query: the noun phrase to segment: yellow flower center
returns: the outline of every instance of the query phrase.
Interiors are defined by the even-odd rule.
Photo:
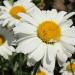
[[[23,12],[21,13],[26,13],[26,9],[22,6],[15,6],[11,8],[10,12],[9,12],[11,16],[17,19],[21,19],[19,18],[21,17],[16,14]]]
[[[60,40],[61,32],[61,31],[58,25],[52,21],[46,21],[42,23],[38,26],[37,33],[38,37],[44,42],[48,44],[49,43],[53,43]]]
[[[0,46],[4,44],[5,40],[5,39],[1,34],[0,36]]]
[[[66,70],[69,72],[75,72],[75,64],[69,64],[68,66],[67,64]]]
[[[38,75],[46,75],[46,73],[42,71],[39,71],[35,74]]]

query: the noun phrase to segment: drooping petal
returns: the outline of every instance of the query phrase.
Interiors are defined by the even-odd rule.
[[[57,57],[59,66],[62,66],[65,62],[66,64],[66,62],[68,58],[68,57],[63,50],[63,48],[57,52]]]
[[[35,20],[30,16],[23,13],[22,13],[17,14],[21,17],[22,17],[22,19],[26,21],[28,23],[33,24],[31,25],[36,25],[37,24]]]
[[[36,34],[36,28],[33,26],[29,24],[25,23],[18,23],[17,22],[16,27],[13,28],[13,31],[16,33],[21,33],[32,34]]]
[[[35,50],[40,44],[40,40],[36,37],[32,38],[31,38],[27,40],[25,40],[19,43],[17,48],[16,49],[17,52],[21,52],[22,53],[27,54]]]
[[[35,48],[35,52],[34,50],[31,54],[29,54],[28,58],[31,59],[32,57],[35,61],[39,62],[38,61],[42,59],[44,55],[46,50],[47,50],[47,46],[45,44],[41,43],[41,44],[36,50]]]

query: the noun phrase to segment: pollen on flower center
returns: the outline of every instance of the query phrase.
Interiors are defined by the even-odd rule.
[[[4,44],[5,40],[5,39],[1,34],[0,36],[0,46]]]
[[[75,72],[75,64],[69,64],[68,66],[67,64],[66,70],[70,72]]]
[[[39,71],[35,74],[38,75],[46,75],[46,73],[42,71]]]
[[[38,26],[37,33],[38,37],[44,42],[48,44],[49,43],[55,42],[59,40],[60,40],[61,31],[59,26],[55,23],[52,21],[46,21],[42,23]]]
[[[16,15],[21,12],[24,13],[26,13],[26,9],[22,6],[15,6],[11,8],[9,12],[11,16],[17,19],[20,19],[20,16]]]

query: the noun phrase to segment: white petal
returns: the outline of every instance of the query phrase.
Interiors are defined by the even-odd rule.
[[[35,6],[33,7],[29,10],[29,14],[33,17],[36,22],[39,23],[43,20],[43,15],[41,11],[38,7]]]
[[[0,9],[3,10],[7,10],[7,8],[3,6],[0,6]]]
[[[75,51],[75,47],[73,45],[65,43],[66,42],[61,42],[65,49],[68,49],[66,50],[70,53],[74,53]]]
[[[74,37],[62,36],[61,39],[61,41],[65,42],[69,44],[75,45],[75,38]]]
[[[12,7],[10,3],[6,0],[3,1],[5,2],[3,2],[6,7],[8,8]]]
[[[28,23],[33,24],[31,25],[36,25],[37,24],[34,19],[30,16],[27,15],[23,13],[21,13],[17,14],[21,17],[22,17],[22,19],[26,21]]]
[[[42,61],[43,65],[43,67],[49,71],[49,72],[53,72],[54,71],[55,63],[55,59],[54,58],[49,62],[51,63],[47,63],[47,59],[48,59],[46,54],[48,53],[45,53],[45,55],[43,59],[43,63]]]
[[[16,49],[17,52],[21,52],[25,54],[29,53],[36,49],[40,44],[41,41],[39,41],[41,40],[36,37],[32,38],[31,38],[27,40],[25,40],[19,43],[17,48]]]
[[[49,16],[51,20],[56,22],[57,24],[56,18],[57,14],[57,10],[55,9],[53,9],[49,12],[46,13],[50,15]]]
[[[35,65],[36,61],[32,58],[27,60],[27,65],[30,67]]]
[[[9,16],[6,14],[2,14],[1,16],[0,14],[0,19],[5,19]]]
[[[4,49],[2,51],[7,54],[10,55],[12,55],[13,50],[14,52],[14,47],[12,51],[12,47],[8,45],[7,41],[3,44],[5,45],[0,46]]]
[[[46,21],[47,19],[47,11],[43,10],[41,12],[43,16],[42,19],[43,17],[42,21]]]
[[[48,54],[49,60],[52,60],[52,58],[55,58],[58,50],[59,50],[60,43],[57,43],[53,45],[48,45]]]
[[[40,69],[41,71],[46,73],[46,75],[54,75],[54,73],[49,71],[43,67],[40,66]]]
[[[59,24],[61,23],[63,18],[67,13],[68,12],[62,11],[61,11],[57,14],[56,19]]]
[[[5,24],[6,26],[9,21],[9,19],[6,19],[3,23],[2,27],[3,26],[4,28]]]
[[[72,27],[66,28],[65,27],[65,31],[63,28],[61,32],[63,36],[74,37],[75,39],[75,27],[73,25]]]
[[[46,50],[47,50],[47,46],[45,44],[41,43],[41,45],[34,51],[30,54],[29,54],[28,58],[31,59],[32,58],[36,61],[38,61],[42,59],[44,55]]]
[[[33,0],[19,0],[17,1],[24,2],[24,1],[27,2],[31,2]]]
[[[63,19],[64,21],[68,19],[74,15],[75,15],[75,12],[72,12],[70,13],[65,16],[64,17]]]
[[[65,62],[66,64],[66,62],[68,58],[68,57],[63,50],[63,48],[60,48],[62,49],[57,52],[57,57],[59,66],[62,66]]]
[[[73,23],[74,22],[70,19],[68,20],[64,21],[66,22],[61,23],[60,28],[61,26],[62,31],[68,31],[66,29],[70,28],[70,27]]]
[[[9,22],[8,26],[6,27],[10,28],[15,24],[13,22]]]
[[[3,56],[5,59],[8,59],[8,55],[2,51],[0,50],[0,55]],[[0,48],[1,49],[1,48]]]
[[[25,23],[18,23],[17,22],[16,27],[13,28],[13,31],[16,33],[21,33],[32,34],[36,34],[36,28],[33,26],[29,24]]]
[[[22,1],[19,0],[15,2],[13,6],[18,6],[19,5],[24,7],[27,12],[28,12],[29,9],[35,6],[34,3],[33,3],[28,0],[20,0]]]

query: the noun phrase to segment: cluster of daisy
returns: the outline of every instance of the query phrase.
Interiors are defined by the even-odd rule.
[[[55,67],[55,63],[56,57],[57,57],[59,65],[62,66],[64,66],[63,65],[69,57],[73,56],[72,55],[75,51],[75,46],[74,48],[75,42],[75,28],[73,25],[72,27],[73,21],[69,18],[72,17],[74,14],[75,16],[75,12],[73,12],[67,13],[66,11],[62,11],[58,12],[56,9],[48,10],[41,10],[30,0],[18,0],[12,4],[9,3],[8,0],[4,0],[4,6],[0,6],[0,56],[1,54],[4,58],[8,59],[9,54],[10,55],[12,55],[13,52],[19,53],[23,53],[28,55],[27,65],[30,66],[32,66],[37,62],[41,60],[41,64],[43,64],[38,68],[41,69],[37,71],[36,75],[54,75],[53,72]],[[65,69],[65,71],[68,70],[68,72],[71,72],[71,68],[69,63],[63,70]],[[75,64],[72,64],[73,71],[75,72]],[[64,73],[61,74],[63,75],[70,75],[66,72]],[[12,46],[15,45],[16,47],[16,49]]]

